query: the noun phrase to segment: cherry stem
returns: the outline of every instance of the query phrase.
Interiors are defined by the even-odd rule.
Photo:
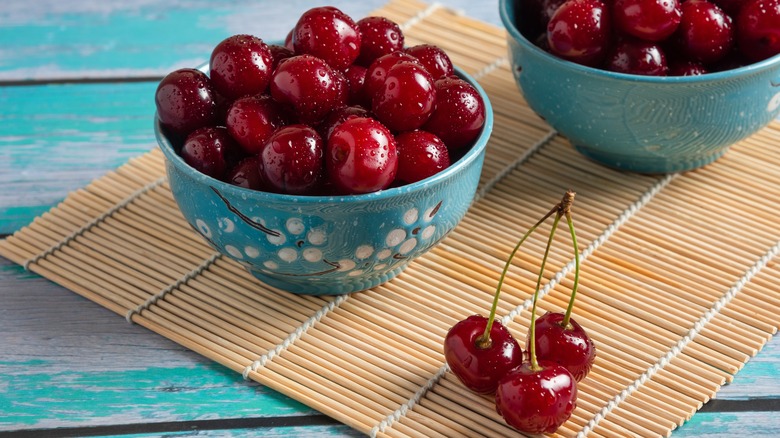
[[[559,208],[556,215],[550,232],[542,261],[540,267],[536,285],[533,297],[533,303],[531,311],[531,322],[529,332],[529,346],[530,366],[531,370],[536,371],[540,370],[541,368],[538,363],[536,355],[535,338],[535,331],[536,313],[538,297],[546,263],[550,250],[555,232],[556,229],[563,215],[563,209],[562,204],[558,204]]]
[[[490,332],[495,319],[500,292],[513,258],[516,253],[527,238],[548,218],[554,214],[560,212],[561,204],[557,204],[526,232],[513,249],[508,258],[501,273],[494,297],[485,331],[476,341],[477,347],[484,349],[490,348],[492,341],[490,337]]]
[[[580,256],[573,222],[570,209],[564,212],[566,217],[570,232],[574,251],[575,261],[575,269],[572,290],[570,300],[563,320],[561,325],[565,328],[569,327],[570,320],[573,309],[575,298],[579,283],[580,263]]]

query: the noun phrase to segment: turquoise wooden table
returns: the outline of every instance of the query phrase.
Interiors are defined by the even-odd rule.
[[[282,40],[301,12],[318,3],[297,0],[220,2],[203,0],[138,1],[58,0],[4,0],[0,9],[0,223],[0,236],[11,234],[63,199],[67,194],[155,146],[152,130],[153,92],[160,78],[175,68],[202,64],[216,42],[233,33],[253,33],[267,40]],[[243,380],[241,376],[139,326],[131,325],[107,310],[0,257],[0,436],[96,436],[101,435],[168,436],[358,436],[357,432],[274,391]],[[774,339],[709,403],[673,435],[683,437],[780,436],[780,340]],[[488,23],[500,25],[496,1],[447,0],[440,3]],[[330,3],[359,18],[382,6],[383,0],[338,0]]]

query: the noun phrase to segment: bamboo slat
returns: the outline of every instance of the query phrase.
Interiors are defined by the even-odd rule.
[[[598,357],[592,373],[581,383],[577,410],[554,436],[667,436],[706,403],[777,331],[780,234],[769,199],[780,199],[780,123],[775,123],[735,146],[717,162],[695,171],[670,175],[640,175],[608,169],[584,158],[529,109],[516,87],[507,63],[504,31],[441,7],[412,0],[393,0],[377,13],[401,23],[409,44],[432,43],[447,49],[455,63],[473,75],[490,96],[496,118],[475,202],[461,224],[440,244],[391,282],[368,291],[336,297],[296,296],[263,285],[237,264],[212,251],[184,222],[165,180],[162,154],[156,148],[86,186],[0,244],[1,255],[255,381],[271,387],[371,436],[506,436],[513,433],[495,412],[492,398],[467,392],[449,371],[443,359],[442,340],[450,326],[471,313],[486,313],[503,263],[517,239],[569,188],[577,192],[574,214],[580,244],[582,268],[575,316],[597,342]],[[546,224],[530,237],[514,260],[497,309],[506,325],[523,343],[530,316],[530,301],[545,243]],[[544,275],[539,313],[564,309],[571,291],[574,262],[566,234],[558,232]]]

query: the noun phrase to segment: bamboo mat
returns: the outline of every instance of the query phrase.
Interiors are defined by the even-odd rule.
[[[450,326],[467,315],[486,312],[504,260],[519,237],[570,188],[578,192],[573,212],[582,251],[581,282],[574,315],[597,342],[598,356],[593,372],[580,384],[578,407],[557,436],[666,436],[687,419],[756,354],[777,330],[780,236],[774,200],[780,199],[780,123],[776,122],[731,149],[721,160],[700,170],[679,174],[651,176],[617,172],[585,159],[527,108],[516,88],[507,62],[504,31],[440,7],[409,0],[394,0],[377,12],[403,24],[409,45],[425,42],[441,45],[457,64],[476,77],[490,96],[496,120],[476,201],[461,224],[437,247],[390,283],[369,291],[337,297],[293,296],[265,287],[234,263],[214,253],[183,221],[169,191],[159,150],[151,151],[68,196],[64,202],[0,243],[0,254],[149,329],[372,436],[507,436],[513,433],[495,412],[492,399],[465,391],[444,365],[441,341]],[[533,288],[548,229],[541,227],[523,246],[504,285],[498,313],[524,345]],[[545,275],[539,312],[565,309],[572,282],[574,261],[566,233],[558,233]]]

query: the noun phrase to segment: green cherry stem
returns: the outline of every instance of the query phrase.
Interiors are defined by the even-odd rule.
[[[512,260],[514,256],[526,239],[548,218],[554,214],[559,213],[561,209],[561,203],[557,204],[526,232],[518,242],[511,252],[505,264],[498,283],[494,296],[485,331],[476,341],[478,347],[484,349],[490,348],[492,341],[490,337],[490,333],[495,317],[501,289]]]
[[[569,327],[569,325],[579,281],[580,265],[580,256],[570,208],[564,211],[566,217],[571,236],[574,251],[575,261],[575,269],[572,290],[570,299],[562,324],[564,328]]]
[[[544,255],[541,263],[533,297],[533,302],[531,312],[531,322],[529,330],[529,344],[530,348],[529,353],[531,370],[536,371],[540,370],[541,368],[538,363],[536,355],[535,338],[535,332],[536,312],[538,297],[545,267],[548,257],[556,229],[563,215],[563,211],[561,206],[558,210],[553,223],[546,246]]]

